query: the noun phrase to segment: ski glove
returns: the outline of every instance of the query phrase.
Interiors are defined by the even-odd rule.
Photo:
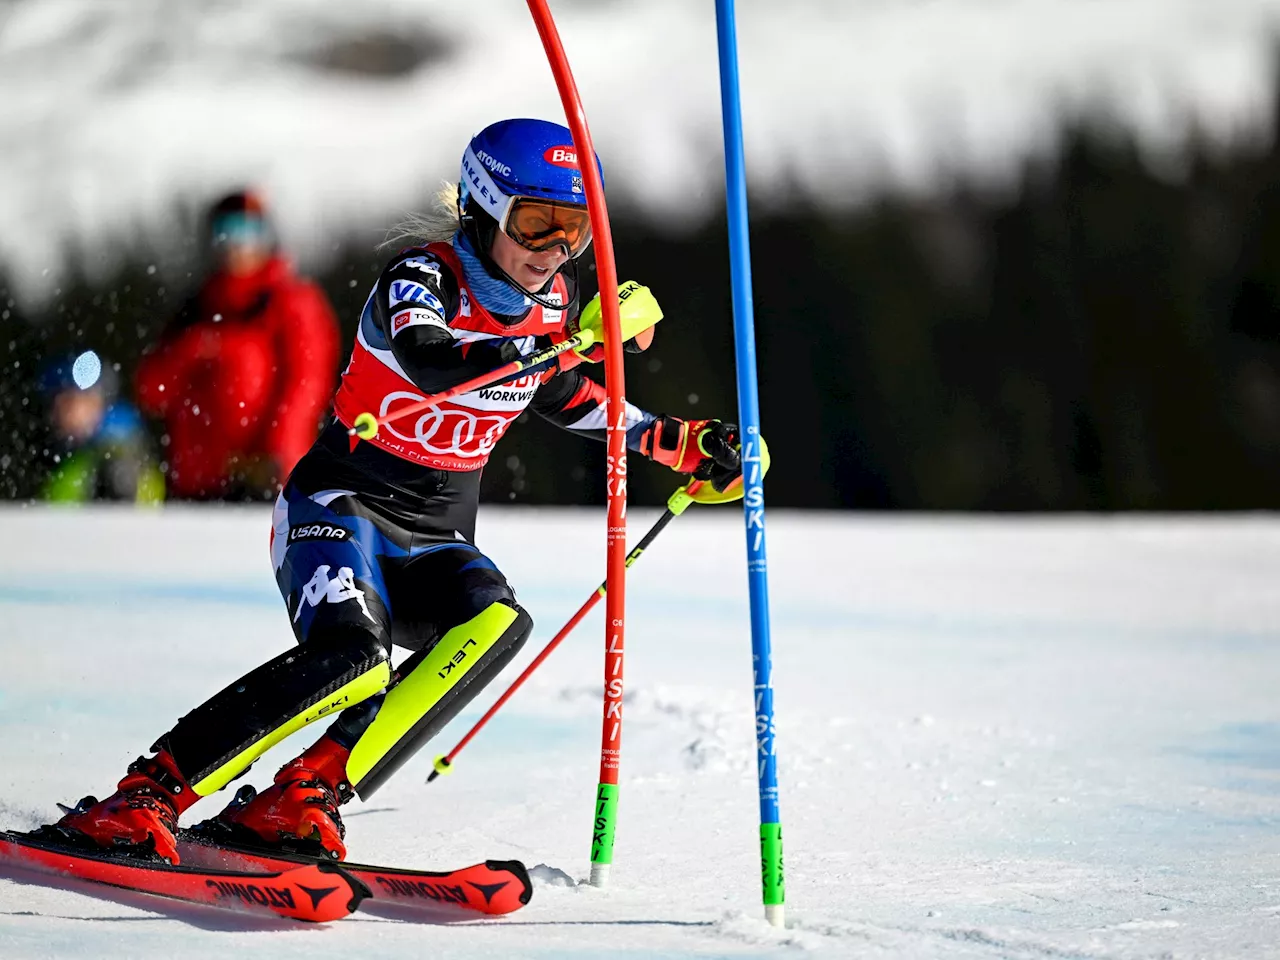
[[[639,352],[647,348],[652,340],[654,325],[664,316],[661,309],[649,288],[632,281],[627,281],[619,287],[619,302],[620,324],[624,347],[629,352]],[[603,317],[599,293],[583,309],[577,320],[578,331],[590,330],[594,336],[593,345],[573,352],[587,362],[600,362],[604,356],[603,346],[605,338],[603,330]]]
[[[668,416],[659,416],[641,437],[639,449],[643,455],[680,473],[691,473],[699,480],[710,481],[717,491],[723,491],[742,474],[738,426],[717,420],[684,420]]]

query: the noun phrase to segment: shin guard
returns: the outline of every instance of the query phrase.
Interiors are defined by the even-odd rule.
[[[226,786],[272,746],[314,721],[330,717],[382,691],[390,681],[390,665],[386,647],[370,631],[334,631],[274,658],[236,681],[184,717],[152,748],[167,750],[198,796],[207,796]]]
[[[448,631],[431,649],[413,657],[400,668],[401,679],[391,688],[369,726],[356,743],[347,762],[348,779],[361,799],[367,799],[402,765],[480,692],[517,653],[533,628],[530,616],[514,602],[497,601],[468,621]]]

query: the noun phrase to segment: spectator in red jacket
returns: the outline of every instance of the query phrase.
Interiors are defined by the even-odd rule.
[[[271,495],[316,438],[320,420],[334,391],[339,355],[339,334],[333,310],[319,286],[297,275],[278,250],[263,203],[253,193],[236,193],[214,205],[207,221],[216,268],[142,361],[136,376],[137,399],[144,412],[164,419],[168,438],[168,479],[170,496],[197,499]]]

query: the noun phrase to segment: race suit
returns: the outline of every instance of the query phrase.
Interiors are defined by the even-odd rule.
[[[356,440],[347,430],[365,411],[381,416],[478,376],[564,335],[578,308],[577,292],[562,274],[542,294],[562,308],[534,305],[520,318],[492,314],[478,303],[450,243],[435,243],[402,251],[384,269],[364,305],[354,350],[335,399],[335,417],[294,470],[275,504],[270,552],[278,583],[300,650],[263,665],[188,715],[161,742],[202,796],[240,774],[257,744],[287,723],[309,722],[330,709],[343,712],[328,734],[354,751],[347,770],[356,792],[366,797],[472,699],[516,654],[533,626],[504,576],[474,542],[480,475],[496,443],[527,407],[563,428],[604,439],[604,389],[577,369],[535,368],[507,382],[467,393],[381,427],[374,440]],[[654,416],[627,405],[628,445],[635,449]],[[392,644],[416,651],[392,676],[387,670]],[[408,682],[425,677],[418,693],[408,694]]]

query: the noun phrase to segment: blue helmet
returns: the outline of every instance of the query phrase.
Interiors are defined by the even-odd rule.
[[[480,211],[499,222],[511,198],[534,197],[566,204],[585,205],[586,201],[581,174],[570,129],[562,125],[537,119],[510,119],[491,124],[473,137],[461,160],[460,199],[464,206],[473,198]],[[597,156],[597,167],[603,180],[603,171]]]
[[[499,231],[530,250],[544,250],[560,244],[568,255],[560,267],[576,277],[576,260],[592,241],[583,181],[570,129],[562,125],[535,119],[510,119],[489,125],[472,139],[462,157],[458,207],[461,235],[486,272],[535,302],[549,308],[560,305],[547,294],[551,281],[539,292],[526,291],[493,260],[491,253],[494,236]],[[596,166],[603,180],[603,170],[596,156]]]

